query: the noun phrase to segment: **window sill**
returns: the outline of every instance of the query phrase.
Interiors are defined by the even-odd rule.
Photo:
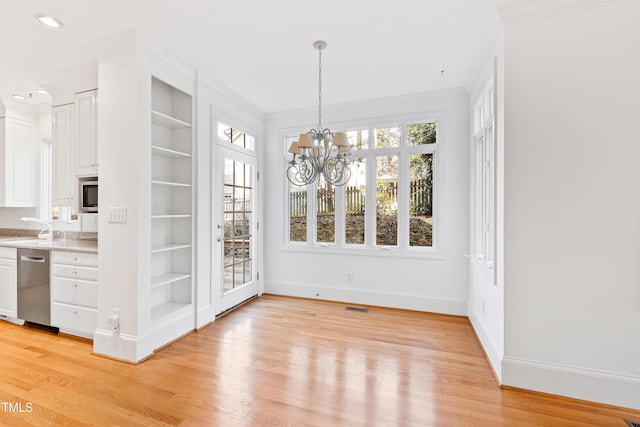
[[[444,256],[434,248],[426,248],[402,249],[395,247],[377,247],[373,248],[367,247],[337,247],[333,245],[322,245],[310,246],[306,244],[299,244],[291,243],[283,245],[282,251],[289,252],[315,254],[338,255],[396,258],[422,259],[439,260],[445,260]]]

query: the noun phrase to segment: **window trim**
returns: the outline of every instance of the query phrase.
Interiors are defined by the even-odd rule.
[[[369,240],[366,236],[375,236],[375,197],[367,197],[365,212],[374,212],[372,216],[365,213],[365,244],[348,244],[345,240],[345,197],[343,189],[336,197],[336,211],[341,213],[336,218],[336,238],[334,243],[315,243],[316,224],[311,215],[307,215],[307,240],[303,242],[291,241],[289,223],[289,181],[283,178],[283,219],[282,250],[299,253],[375,256],[438,259],[444,259],[446,220],[443,214],[445,203],[444,193],[446,172],[442,169],[446,162],[447,130],[446,132],[447,119],[444,111],[439,110],[418,114],[402,115],[393,117],[324,124],[331,129],[339,129],[346,132],[364,129],[369,130],[368,149],[353,149],[351,158],[362,157],[366,159],[367,177],[366,188],[375,188],[375,173],[370,172],[375,166],[375,156],[398,153],[402,165],[399,169],[398,184],[400,189],[409,184],[409,157],[413,154],[432,153],[434,174],[433,195],[433,211],[432,246],[410,246],[409,235],[409,197],[406,190],[399,191],[398,202],[408,207],[398,211],[398,246],[380,246]],[[406,125],[437,122],[438,130],[437,144],[407,145]],[[393,126],[401,126],[401,143],[399,147],[373,148],[375,136],[373,130]],[[287,152],[289,138],[307,131],[307,127],[284,128],[280,130],[282,144],[281,171],[285,171],[290,157]],[[314,193],[316,186],[308,190],[307,200],[315,200]],[[308,213],[313,208],[309,204]],[[315,205],[315,201],[310,202]]]
[[[497,147],[496,132],[496,100],[495,79],[493,75],[487,79],[475,99],[472,118],[472,149],[473,161],[472,190],[473,209],[472,220],[473,227],[472,240],[472,258],[490,275],[495,275],[496,239],[496,197],[497,193],[496,160]],[[483,168],[486,161],[490,163],[488,172],[491,179],[488,188],[486,181],[486,174]],[[490,246],[491,252],[488,261],[486,260],[484,248]],[[488,160],[485,152],[488,139],[490,146],[490,155]],[[484,211],[488,206],[490,210],[488,214]]]

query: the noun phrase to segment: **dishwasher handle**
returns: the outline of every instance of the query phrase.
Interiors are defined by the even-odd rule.
[[[21,261],[34,262],[40,263],[44,263],[46,262],[46,258],[41,256],[34,256],[22,255],[20,259]]]

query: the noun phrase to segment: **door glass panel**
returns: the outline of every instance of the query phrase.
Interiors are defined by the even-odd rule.
[[[252,222],[253,198],[252,165],[231,159],[225,159],[224,196],[224,230],[223,234],[224,254],[223,291],[228,292],[252,281]]]

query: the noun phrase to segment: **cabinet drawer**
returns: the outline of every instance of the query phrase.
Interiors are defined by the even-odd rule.
[[[91,267],[76,266],[72,265],[60,264],[53,264],[53,274],[54,278],[59,277],[84,280],[95,281],[98,279],[97,268]]]
[[[97,284],[96,282],[58,277],[54,277],[52,283],[52,297],[55,302],[59,302],[84,306],[90,308],[97,308]]]
[[[89,333],[93,333],[97,327],[97,310],[59,303],[53,303],[52,320],[52,326],[86,332]]]
[[[17,255],[16,248],[12,248],[0,247],[0,258],[11,259],[15,260],[17,259]]]
[[[53,263],[66,264],[84,266],[93,267],[97,268],[98,262],[97,254],[89,253],[71,252],[57,251],[53,251]]]

